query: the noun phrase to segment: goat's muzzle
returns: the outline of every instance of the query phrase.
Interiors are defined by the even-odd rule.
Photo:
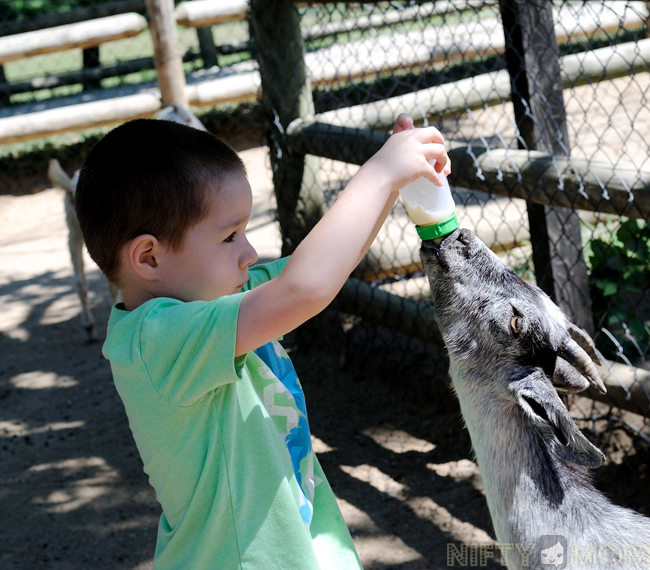
[[[451,233],[445,236],[438,238],[430,240],[422,240],[422,248],[425,249],[430,250],[436,253],[449,247],[451,244],[457,240],[461,233],[461,232],[458,228]]]

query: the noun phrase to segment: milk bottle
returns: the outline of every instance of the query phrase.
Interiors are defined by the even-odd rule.
[[[443,187],[436,186],[426,178],[422,177],[407,185],[399,191],[411,221],[416,225],[416,229],[421,239],[428,240],[439,238],[453,232],[458,226],[458,221],[455,212],[455,204],[452,197],[450,187],[445,174],[441,172],[437,174],[443,182]],[[429,162],[435,166],[435,159]]]

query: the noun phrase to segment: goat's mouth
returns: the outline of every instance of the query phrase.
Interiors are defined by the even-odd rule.
[[[436,272],[441,271],[446,274],[450,268],[447,258],[449,253],[461,235],[461,231],[457,228],[455,231],[443,237],[432,240],[423,240],[421,245],[420,252],[422,261],[426,270]]]
[[[442,237],[430,240],[423,240],[421,246],[422,250],[429,254],[438,255],[447,249],[457,240],[460,235],[460,230],[456,229],[451,233]]]

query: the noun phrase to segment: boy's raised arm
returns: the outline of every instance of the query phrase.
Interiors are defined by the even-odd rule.
[[[291,331],[326,308],[340,290],[348,277],[366,253],[397,198],[399,189],[423,175],[436,184],[442,184],[436,173],[450,168],[441,133],[435,128],[412,129],[412,118],[403,114],[398,117],[393,134],[379,151],[362,166],[329,210],[296,249],[280,276],[248,292],[242,301],[239,313],[237,331],[236,356],[246,353]],[[429,160],[437,160],[435,169],[429,164]]]

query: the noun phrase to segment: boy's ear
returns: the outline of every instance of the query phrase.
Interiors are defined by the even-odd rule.
[[[145,234],[133,239],[128,246],[127,251],[127,261],[133,271],[142,278],[148,281],[155,280],[157,277],[156,269],[158,268],[158,263],[156,257],[162,249],[160,242],[153,235]]]

